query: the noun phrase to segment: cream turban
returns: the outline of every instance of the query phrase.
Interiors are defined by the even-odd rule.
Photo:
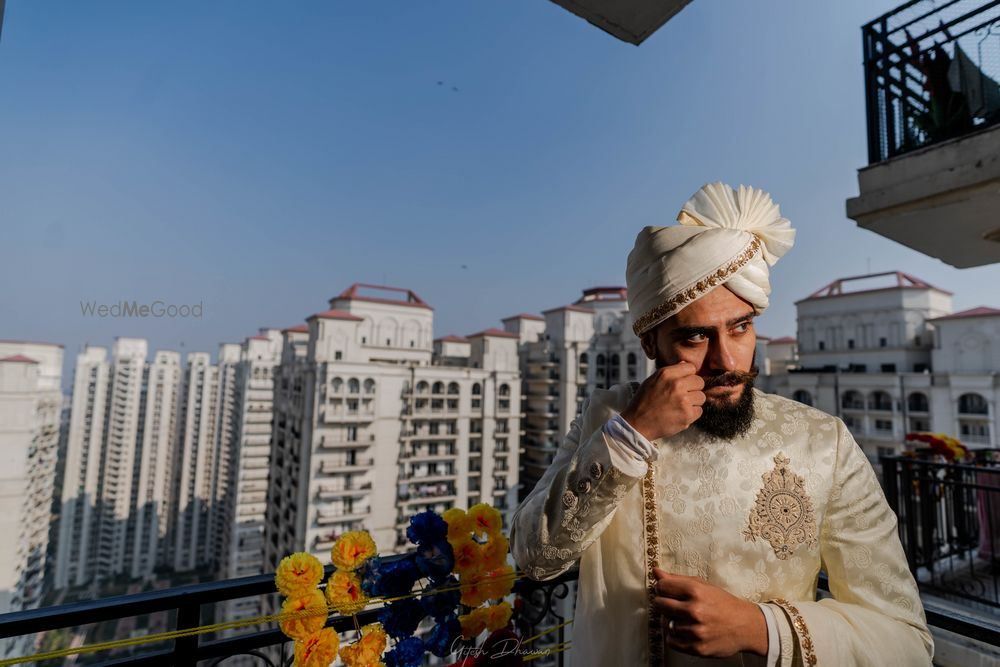
[[[770,291],[769,268],[793,246],[795,232],[787,219],[781,217],[779,208],[764,191],[744,186],[736,190],[722,183],[704,185],[684,206],[676,219],[682,224],[663,227],[647,226],[638,235],[627,262],[626,276],[629,308],[634,318],[633,331],[640,336],[717,286],[725,284],[732,292],[749,302],[759,315],[767,306]]]

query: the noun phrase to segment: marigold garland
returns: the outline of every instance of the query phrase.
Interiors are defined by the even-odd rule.
[[[512,610],[507,601],[487,607],[482,604],[509,595],[516,575],[507,561],[510,541],[502,534],[502,515],[488,504],[480,503],[467,510],[452,508],[440,515],[428,510],[412,517],[406,535],[418,548],[399,559],[383,560],[378,556],[376,543],[367,531],[351,531],[340,536],[330,551],[334,569],[321,592],[317,587],[323,579],[323,565],[313,556],[302,551],[284,558],[275,573],[276,589],[287,597],[281,611],[296,615],[280,622],[281,630],[295,641],[295,667],[329,667],[338,654],[346,667],[407,667],[420,664],[427,652],[446,658],[458,637],[474,639],[485,630],[493,632],[509,626]],[[325,626],[330,609],[344,615],[355,615],[375,600],[387,602],[380,615],[380,622],[364,626],[354,644],[341,646],[336,632]],[[418,625],[427,616],[436,623],[425,639],[412,636]],[[428,578],[431,585],[411,594],[417,580]],[[467,615],[457,616],[459,603],[472,608]],[[395,647],[386,654],[390,634],[395,639]]]

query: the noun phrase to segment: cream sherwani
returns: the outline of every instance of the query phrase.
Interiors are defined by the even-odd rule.
[[[671,438],[653,441],[659,456],[644,478],[630,476],[613,465],[603,424],[627,405],[638,384],[634,383],[596,391],[570,429],[549,469],[514,515],[511,536],[514,559],[532,579],[546,580],[581,562],[571,653],[573,666],[747,664],[761,658],[741,655],[718,661],[704,660],[663,649],[658,618],[649,612],[650,565],[678,574],[696,576],[750,601],[767,604],[777,621],[781,665],[851,666],[929,665],[933,649],[919,597],[897,535],[896,522],[870,464],[840,419],[799,403],[755,390],[755,420],[746,435],[724,442],[693,427]],[[827,572],[833,599],[814,601],[819,570]]]

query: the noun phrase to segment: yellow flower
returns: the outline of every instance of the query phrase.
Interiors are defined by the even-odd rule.
[[[352,531],[343,534],[335,543],[331,551],[331,561],[337,569],[353,571],[360,567],[366,560],[377,553],[375,542],[367,531]]]
[[[468,576],[463,575],[460,582],[461,594],[460,600],[462,604],[471,607],[478,607],[489,599],[488,592],[488,584],[484,585],[485,574],[475,573]]]
[[[339,644],[339,638],[336,632],[331,628],[323,628],[295,642],[294,657],[294,667],[329,667],[336,657]]]
[[[325,625],[328,614],[328,609],[322,593],[318,590],[314,590],[300,597],[287,599],[282,606],[282,614],[307,611],[312,613],[302,614],[280,621],[279,625],[283,633],[293,639],[303,639],[320,630]]]
[[[282,559],[276,570],[275,579],[277,590],[283,595],[290,597],[299,597],[316,588],[324,575],[324,568],[320,561],[313,555],[303,552],[296,552]]]
[[[462,575],[470,573],[479,568],[482,562],[482,547],[468,536],[460,541],[452,544],[455,561],[454,569]]]
[[[362,590],[359,578],[355,573],[337,569],[331,576],[327,583],[325,592],[327,603],[338,612],[345,615],[351,615],[365,608],[369,600]]]
[[[512,609],[509,603],[505,601],[497,605],[487,607],[485,624],[487,629],[491,632],[501,629],[507,626],[512,614]]]
[[[357,642],[341,649],[340,656],[347,667],[384,667],[381,658],[387,644],[387,636],[380,623],[374,623],[362,627],[362,637]]]
[[[465,511],[459,508],[451,508],[443,513],[442,517],[448,525],[448,531],[447,540],[451,543],[455,543],[468,538],[472,530],[472,526],[471,521]]]
[[[499,512],[491,506],[485,503],[478,503],[469,509],[468,516],[472,524],[472,529],[477,534],[484,533],[490,537],[501,534],[502,526],[502,518]]]
[[[486,616],[481,608],[473,609],[469,614],[459,616],[459,621],[461,625],[463,637],[470,640],[476,639],[486,628]]]
[[[480,579],[479,586],[486,599],[495,599],[504,597],[510,593],[513,587],[515,577],[512,566],[507,565],[503,567],[488,572]]]
[[[509,541],[504,535],[498,535],[492,537],[483,548],[482,553],[482,567],[486,570],[495,570],[507,564],[507,555],[509,548]]]

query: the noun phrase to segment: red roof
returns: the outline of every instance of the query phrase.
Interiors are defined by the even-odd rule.
[[[435,341],[445,342],[468,343],[468,339],[464,337],[455,335],[448,335],[435,339]]]
[[[949,295],[953,293],[941,289],[911,275],[898,271],[886,272],[840,278],[830,283],[806,297],[796,302],[796,304],[809,300],[833,297],[844,296],[888,290],[901,289],[932,289]],[[882,277],[892,275],[895,279],[895,284],[882,287],[869,288],[852,291],[844,291],[845,283],[860,280]]]
[[[990,307],[984,306],[980,306],[974,308],[931,319],[928,321],[934,321],[960,319],[976,317],[991,316],[995,316],[1000,315],[1000,310]]]
[[[363,318],[354,315],[345,311],[334,309],[332,309],[311,315],[308,319],[320,318],[321,319],[336,319],[352,321],[363,321]]]
[[[576,303],[584,303],[596,301],[623,301],[627,300],[627,288],[619,286],[613,287],[604,286],[591,288],[583,290],[583,296]]]
[[[528,319],[533,320],[544,321],[544,318],[538,315],[525,313],[521,313],[516,315],[500,319],[502,323],[510,320],[519,319]]]
[[[515,339],[520,338],[518,334],[507,332],[495,328],[491,328],[468,336],[468,338],[482,337],[487,336],[492,337],[515,338]]]
[[[782,344],[793,344],[797,343],[797,338],[790,336],[785,336],[774,339],[770,339],[768,343],[769,345]]]
[[[281,330],[283,332],[309,333],[309,328],[307,324],[299,324],[292,326],[288,327]]]
[[[36,364],[40,362],[20,354],[9,356],[2,358],[0,358],[0,362],[12,362],[29,363]]]
[[[594,311],[590,308],[583,307],[576,305],[571,304],[549,309],[544,311],[543,310],[543,314],[560,311],[566,310],[576,312],[580,312],[589,313],[593,314]]]
[[[270,340],[267,336],[261,335],[254,335],[248,337],[248,340],[260,340],[265,341]]]
[[[362,283],[355,283],[330,301],[331,307],[337,300],[353,300],[406,306],[434,310],[411,290],[402,288]],[[381,291],[402,294],[400,298],[388,298],[384,296],[365,295],[359,293],[361,289]]]

